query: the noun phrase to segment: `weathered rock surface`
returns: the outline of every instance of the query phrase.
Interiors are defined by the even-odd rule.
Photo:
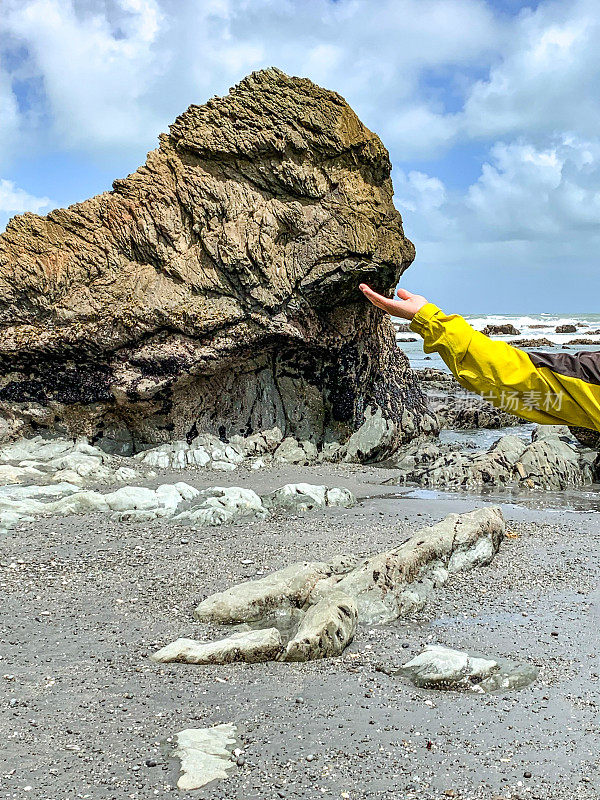
[[[301,608],[307,604],[312,591],[319,580],[333,574],[333,566],[323,562],[302,562],[275,572],[261,579],[242,583],[208,597],[197,606],[194,613],[199,621],[222,623],[220,624],[254,622],[267,616],[277,609]]]
[[[187,729],[176,734],[177,746],[171,754],[181,760],[181,775],[177,784],[178,788],[183,791],[191,791],[202,787],[214,780],[226,778],[228,771],[234,768],[235,764],[231,757],[232,749],[236,741],[235,736],[237,728],[231,722],[207,728],[195,729]]]
[[[398,674],[409,677],[415,685],[424,688],[469,691],[480,693],[522,688],[537,678],[538,671],[535,666],[527,664],[516,665],[505,659],[493,659],[472,655],[464,651],[459,651],[437,645],[427,645],[425,650],[400,668]]]
[[[452,573],[490,564],[504,536],[504,521],[499,508],[485,507],[462,515],[451,514],[437,524],[419,531],[408,541],[391,551],[358,561],[354,556],[344,556],[335,563],[305,562],[292,565],[260,579],[242,583],[208,597],[196,607],[195,616],[199,621],[221,624],[250,624],[261,629],[273,652],[277,650],[276,629],[282,628],[281,644],[288,637],[284,648],[271,657],[286,661],[302,661],[339,655],[351,641],[358,623],[375,624],[387,622],[421,609],[436,588],[444,584]],[[224,661],[256,661],[256,641],[262,644],[260,637],[248,639],[245,630],[213,643],[201,643],[186,639],[179,639],[158,651],[153,657],[156,661],[186,661],[192,663],[214,663],[220,656]]]
[[[311,597],[315,598],[326,597],[331,587],[343,592],[356,600],[360,621],[371,624],[387,622],[421,609],[434,589],[446,582],[451,573],[489,564],[497,552],[504,535],[504,522],[500,509],[492,507],[479,509],[462,515],[450,514],[440,522],[415,534],[408,542],[393,550],[369,558],[345,575],[337,576],[316,585]]]
[[[201,491],[184,482],[160,484],[156,489],[128,485],[109,493],[83,489],[80,485],[63,481],[45,485],[0,485],[0,533],[23,521],[43,516],[61,516],[97,512],[114,514],[122,521],[145,522],[162,517],[171,519],[176,524],[197,528],[207,525],[213,526],[253,519],[262,519],[268,516],[271,505],[263,503],[263,499],[252,490],[240,487],[213,487]],[[302,511],[320,506],[340,506],[347,507],[355,502],[354,497],[347,489],[306,484],[302,484],[304,491],[298,491],[297,485],[287,485],[273,493],[296,498],[294,502],[282,507]],[[313,501],[314,496],[326,498],[324,503],[317,503]],[[266,498],[271,502],[271,494]]]
[[[333,657],[341,654],[352,640],[356,629],[358,618],[358,609],[352,597],[340,590],[333,590],[308,608],[294,636],[287,644],[282,660],[289,661],[306,661],[317,658]]]
[[[129,462],[113,458],[98,448],[93,446],[83,437],[74,441],[61,438],[45,439],[39,435],[28,439],[20,439],[0,448],[0,483],[22,483],[28,481],[35,481],[39,483],[47,481],[65,481],[78,484],[123,482],[138,478],[140,474]]]
[[[513,435],[506,435],[497,440],[488,450],[471,452],[457,446],[435,442],[417,443],[407,446],[394,463],[399,472],[385,482],[392,484],[416,484],[422,486],[461,489],[480,489],[485,486],[500,487],[519,486],[554,490],[591,484],[597,477],[599,468],[597,452],[579,447],[565,426],[539,426],[534,430],[532,443]]]
[[[600,450],[600,432],[577,426],[569,426],[569,430],[574,437],[584,446],[595,450]]]
[[[483,334],[488,336],[507,335],[518,335],[521,333],[515,326],[510,323],[499,325],[487,325],[482,331]]]
[[[456,380],[453,375],[434,368],[415,370],[430,406],[436,416],[441,429],[472,429],[481,428],[492,429],[511,426],[522,423],[521,419],[496,407],[482,397],[466,390]]]
[[[264,507],[300,511],[320,507],[329,506],[352,507],[356,502],[356,498],[348,489],[336,487],[330,488],[323,486],[302,483],[297,484],[288,484],[263,497]]]
[[[160,138],[160,144],[135,173],[113,183],[113,190],[43,217],[30,213],[15,217],[0,238],[0,398],[4,435],[11,437],[42,429],[95,437],[104,449],[122,453],[134,452],[149,444],[179,440],[191,442],[200,431],[228,438],[279,427],[284,435],[303,442],[343,441],[378,413],[385,424],[385,438],[373,449],[379,457],[420,433],[437,428],[404,354],[396,347],[392,322],[364,300],[356,288],[360,280],[388,292],[414,259],[414,248],[404,235],[401,218],[393,203],[389,155],[376,135],[366,129],[340,95],[274,69],[251,74],[226,96],[186,110]]]
[[[518,347],[525,348],[553,347],[556,346],[555,343],[545,337],[540,338],[525,338],[517,340],[516,339],[511,341],[511,345]]]
[[[201,642],[186,638],[180,638],[151,655],[151,659],[160,663],[179,662],[193,664],[222,664],[241,661],[252,663],[274,660],[280,655],[282,648],[282,641],[279,631],[275,628],[262,629],[237,632],[221,640],[212,642]]]

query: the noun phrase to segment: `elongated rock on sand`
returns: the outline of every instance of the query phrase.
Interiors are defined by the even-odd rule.
[[[464,514],[451,514],[438,523],[415,534],[408,542],[393,550],[371,557],[339,580],[333,579],[315,587],[312,597],[324,596],[333,586],[354,598],[358,606],[360,620],[369,623],[386,622],[419,609],[424,605],[433,589],[444,584],[450,573],[490,563],[498,549],[504,534],[504,521],[499,507],[483,508]]]
[[[151,655],[151,659],[160,663],[178,662],[194,664],[222,664],[239,661],[252,662],[258,662],[274,660],[279,656],[282,650],[282,642],[280,633],[275,627],[256,630],[237,632],[223,639],[210,642],[202,642],[186,638],[180,638]]]
[[[498,507],[485,507],[463,514],[451,514],[435,525],[422,529],[398,548],[364,559],[357,564],[354,556],[343,557],[335,563],[303,562],[275,572],[259,580],[244,582],[207,598],[196,607],[195,615],[200,621],[222,623],[265,623],[262,633],[276,651],[276,620],[299,620],[296,631],[289,640],[283,652],[278,651],[274,657],[288,661],[301,661],[339,655],[351,641],[359,622],[370,624],[387,622],[421,609],[436,587],[443,585],[452,573],[488,565],[497,552],[504,535],[504,520]],[[156,661],[184,660],[205,663],[257,660],[255,646],[261,639],[257,632],[254,638],[242,633],[208,644],[179,639],[153,655]],[[261,659],[268,650],[260,650]]]
[[[324,562],[302,562],[285,568],[258,580],[245,582],[219,593],[214,594],[202,601],[196,608],[194,613],[197,620],[221,623],[236,623],[251,622],[261,619],[275,609],[283,609],[293,607],[300,608],[306,604],[313,589],[319,580],[331,576],[333,569],[331,565]]]

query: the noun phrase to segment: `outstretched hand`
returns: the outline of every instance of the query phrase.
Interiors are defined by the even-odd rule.
[[[402,288],[398,288],[396,293],[400,300],[395,300],[389,299],[375,292],[367,284],[360,284],[359,288],[372,304],[393,316],[411,320],[418,310],[424,306],[428,301],[422,296],[414,294]]]

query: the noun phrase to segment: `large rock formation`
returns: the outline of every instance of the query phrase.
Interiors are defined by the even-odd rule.
[[[414,247],[404,236],[400,215],[393,205],[389,155],[377,136],[366,129],[340,95],[271,68],[248,76],[226,96],[189,109],[173,123],[142,167],[101,195],[42,217],[29,213],[14,218],[0,238],[0,415],[9,422],[9,435],[44,428],[101,438],[105,446],[136,450],[149,444],[211,432],[223,438],[278,426],[287,435],[315,442],[347,439],[366,419],[376,419],[385,432],[381,450],[392,451],[399,442],[436,427],[404,355],[396,348],[390,320],[364,302],[356,287],[361,280],[388,292],[414,258]]]

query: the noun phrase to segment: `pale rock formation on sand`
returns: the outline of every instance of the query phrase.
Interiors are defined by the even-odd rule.
[[[464,652],[437,645],[427,645],[425,650],[400,668],[396,673],[410,678],[415,685],[424,688],[471,691],[479,693],[503,691],[522,688],[537,678],[538,671],[535,666],[528,664],[515,664],[505,659],[493,659],[477,656]]]
[[[232,748],[236,741],[235,735],[237,728],[231,722],[207,728],[193,729],[186,729],[176,734],[177,747],[172,751],[172,755],[181,761],[181,773],[177,785],[180,790],[187,791],[199,789],[214,780],[227,778],[229,770],[233,769],[235,764],[232,758]]]
[[[42,481],[66,481],[79,484],[88,483],[108,483],[129,481],[138,477],[140,473],[131,466],[127,466],[124,461],[117,461],[100,449],[91,445],[85,437],[81,437],[74,441],[62,438],[46,438],[37,436],[29,438],[23,438],[0,447],[0,483],[20,483],[31,480]]]
[[[287,644],[281,659],[287,661],[306,661],[317,658],[339,656],[353,639],[358,620],[358,608],[353,598],[339,589],[334,589],[309,607],[302,619],[294,636]]]
[[[259,579],[242,583],[208,597],[196,607],[195,616],[199,621],[222,624],[244,623],[268,630],[269,642],[275,628],[294,629],[286,642],[283,634],[277,660],[300,661],[339,655],[352,640],[357,623],[372,624],[387,622],[421,609],[436,587],[443,585],[452,573],[490,564],[504,536],[504,522],[499,508],[486,507],[462,515],[452,514],[437,524],[419,531],[408,541],[393,550],[358,561],[354,556],[343,557],[334,563],[304,562],[290,566]],[[186,653],[212,654],[224,653],[228,660],[257,661],[256,650],[253,646],[245,654],[242,635],[231,648],[231,637],[210,644],[181,639],[161,649],[153,658],[162,662],[187,660]],[[275,658],[271,653],[264,653],[264,660]]]
[[[355,504],[356,498],[348,489],[336,487],[332,488],[304,483],[288,484],[263,497],[263,502],[266,508],[302,511],[318,507],[331,506],[350,507]]]
[[[278,426],[286,437],[315,444],[348,439],[365,421],[366,408],[385,419],[386,442],[377,445],[378,454],[390,454],[400,442],[437,430],[406,356],[396,347],[392,321],[364,300],[357,287],[364,280],[389,293],[414,259],[414,247],[404,236],[401,217],[394,205],[390,157],[378,137],[362,124],[343,98],[306,80],[269,68],[246,77],[227,96],[189,107],[169,128],[139,170],[113,183],[113,190],[43,217],[28,213],[13,218],[0,238],[0,412],[7,437],[45,429],[68,435],[89,435],[110,452],[128,454],[171,439],[192,442],[197,433],[207,432],[229,439]]]
[[[125,486],[113,492],[107,493],[83,489],[77,485],[64,482],[43,486],[0,486],[0,533],[21,522],[47,516],[64,516],[97,512],[106,513],[113,512],[119,519],[140,522],[162,517],[172,517],[180,505],[195,498],[199,493],[197,489],[183,482],[161,485],[155,490],[143,487]]]
[[[78,485],[66,482],[58,482],[50,485],[0,486],[0,531],[4,531],[23,521],[43,516],[79,514],[98,512],[113,512],[121,521],[146,522],[160,517],[171,518],[174,523],[195,528],[207,525],[218,525],[250,519],[263,519],[270,513],[270,495],[266,495],[267,505],[254,491],[240,487],[212,487],[202,491],[184,482],[162,484],[155,489],[136,486],[124,486],[114,492],[106,493],[84,489]],[[298,485],[287,485],[275,491],[294,499],[284,507],[300,511],[326,505],[347,507],[355,502],[354,496],[346,489],[306,484]],[[324,503],[315,503],[314,496],[326,498]]]
[[[186,638],[180,638],[151,655],[152,660],[160,663],[179,662],[193,664],[223,664],[243,660],[249,663],[275,660],[281,652],[282,646],[282,641],[280,633],[276,627],[255,630],[239,631],[221,640],[209,642],[200,642]]]

